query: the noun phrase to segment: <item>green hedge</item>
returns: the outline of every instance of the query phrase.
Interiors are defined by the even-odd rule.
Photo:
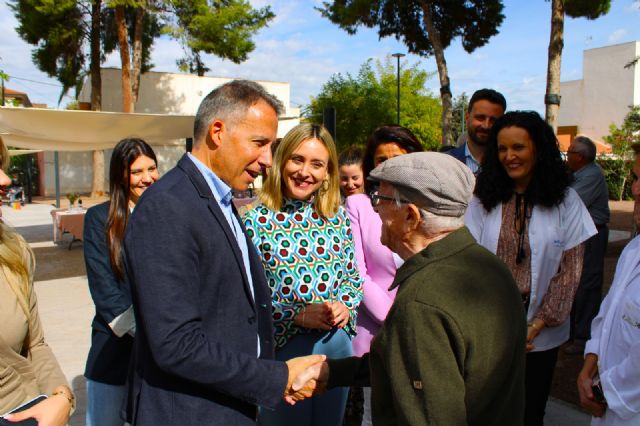
[[[632,200],[631,186],[633,182],[633,175],[631,171],[633,165],[633,161],[603,157],[599,157],[596,161],[601,167],[604,173],[608,188],[610,200]]]

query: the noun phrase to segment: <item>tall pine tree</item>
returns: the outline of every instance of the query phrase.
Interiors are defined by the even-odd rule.
[[[324,3],[320,10],[323,15],[352,35],[359,26],[377,27],[380,38],[390,36],[403,41],[410,53],[426,56],[435,56],[440,82],[440,92],[442,103],[442,145],[453,144],[451,127],[452,115],[452,96],[448,71],[444,51],[456,37],[460,37],[464,49],[469,53],[486,44],[490,37],[498,33],[498,28],[505,17],[502,13],[503,5],[501,0],[336,0]]]

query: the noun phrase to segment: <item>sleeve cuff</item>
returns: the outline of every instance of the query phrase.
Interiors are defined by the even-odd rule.
[[[108,324],[109,326],[117,337],[122,337],[126,334],[131,332],[135,333],[135,329],[136,325],[134,313],[133,306],[131,306],[121,314],[116,317]]]

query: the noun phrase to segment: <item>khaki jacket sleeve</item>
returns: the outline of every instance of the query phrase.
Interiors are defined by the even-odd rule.
[[[51,349],[46,343],[44,337],[44,333],[41,324],[38,311],[37,298],[32,286],[31,288],[30,302],[29,347],[29,359],[32,365],[40,391],[45,394],[50,395],[56,387],[63,384],[68,386],[68,383]]]

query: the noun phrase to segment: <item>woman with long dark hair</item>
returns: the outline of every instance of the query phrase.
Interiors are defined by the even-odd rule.
[[[553,129],[534,111],[514,111],[504,115],[494,124],[475,189],[475,196],[466,212],[465,223],[479,243],[500,257],[510,269],[519,287],[528,324],[525,387],[526,396],[525,425],[542,425],[559,346],[569,339],[569,316],[573,300],[580,278],[583,259],[583,242],[597,232],[586,208],[574,190],[569,187],[571,179],[561,157]]]
[[[96,314],[92,323],[92,340],[85,371],[87,382],[87,402],[86,425],[91,426],[120,426],[124,424],[119,415],[125,392],[126,375],[135,331],[135,322],[129,285],[125,282],[125,273],[123,263],[123,240],[128,219],[142,193],[159,178],[156,156],[150,146],[142,140],[133,138],[120,141],[114,148],[111,159],[109,178],[110,182],[110,200],[90,208],[85,216],[84,235],[84,255],[90,291],[96,307]]]

